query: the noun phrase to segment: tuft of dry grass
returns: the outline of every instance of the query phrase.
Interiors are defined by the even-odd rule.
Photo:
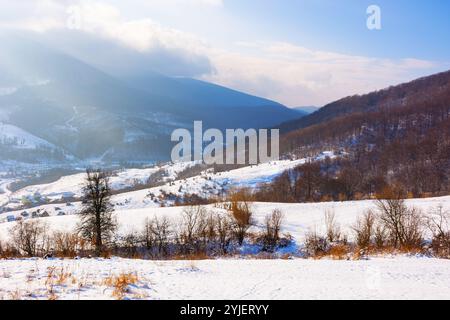
[[[336,260],[344,260],[349,259],[349,256],[351,252],[351,248],[349,246],[340,244],[338,245],[332,246],[327,254],[329,256],[333,259]]]
[[[138,278],[137,274],[131,273],[123,273],[121,274],[117,276],[111,276],[105,279],[104,281],[104,285],[115,288],[114,289],[112,295],[115,299],[122,300],[129,291],[128,285],[132,285],[138,283]]]
[[[22,298],[21,292],[18,289],[16,290],[15,291],[10,293],[9,299],[12,300],[21,300]]]

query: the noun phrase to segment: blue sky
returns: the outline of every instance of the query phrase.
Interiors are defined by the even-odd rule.
[[[450,57],[450,1],[396,0],[373,0],[369,1],[361,0],[290,0],[284,1],[266,0],[225,1],[225,8],[233,15],[240,16],[253,32],[252,37],[263,36],[267,39],[288,41],[303,46],[324,50],[352,54],[392,58],[413,57],[423,59],[433,59],[448,61]],[[369,31],[366,27],[366,8],[373,3],[381,7],[382,17],[382,31]]]
[[[15,2],[0,0],[0,28],[13,28],[35,33],[36,38],[46,39],[54,45],[67,48],[89,62],[104,61],[103,68],[108,69],[108,56],[99,56],[100,46],[118,46],[124,50],[123,56],[135,58],[126,62],[138,69],[152,69],[174,76],[193,77],[279,101],[289,106],[322,105],[347,95],[365,93],[434,73],[450,69],[450,1],[388,0],[183,0],[64,0],[30,0]],[[373,3],[381,8],[382,30],[371,30],[366,27],[366,8]],[[76,26],[68,28],[68,22],[76,12]],[[54,37],[55,33],[65,34],[65,37]]]

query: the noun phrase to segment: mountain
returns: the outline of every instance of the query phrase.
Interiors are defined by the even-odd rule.
[[[283,132],[280,139],[280,145],[283,153],[304,156],[331,149],[343,156],[326,163],[327,175],[333,178],[319,193],[323,196],[329,196],[337,200],[342,192],[347,199],[355,199],[356,194],[371,197],[376,192],[381,192],[386,186],[395,185],[416,197],[448,194],[450,189],[450,71],[448,71],[364,95],[348,97],[332,103],[304,118],[281,125]]]
[[[313,113],[319,110],[320,108],[321,107],[309,106],[304,106],[302,107],[296,107],[292,108],[292,109],[297,111],[305,115]]]
[[[203,120],[208,126],[221,129],[232,128],[258,128],[271,127],[285,120],[280,119],[297,119],[299,114],[279,103],[270,100],[247,94],[221,86],[199,80],[188,78],[177,78],[169,77],[153,72],[147,72],[143,75],[136,75],[122,78],[130,86],[160,96],[169,96],[173,99],[179,102],[179,107],[185,115],[189,115],[191,119]]]
[[[148,161],[168,158],[171,149],[170,132],[179,127],[191,128],[194,120],[204,120],[204,127],[229,128],[270,127],[278,123],[298,117],[296,112],[278,103],[198,80],[174,78],[151,72],[135,77],[124,78],[116,77],[73,57],[28,38],[1,35],[2,47],[0,54],[0,122],[17,128],[46,142],[68,156],[82,160],[91,159],[110,161]],[[16,154],[8,159],[20,160],[15,145],[2,146],[6,150],[1,159],[6,160],[6,154]],[[42,144],[34,148],[44,150]]]
[[[434,95],[443,94],[439,91],[445,91],[449,89],[450,71],[445,72],[422,78],[413,81],[363,95],[356,95],[347,97],[331,103],[321,108],[316,112],[308,116],[290,121],[288,121],[280,125],[280,129],[285,133],[323,123],[327,121],[351,114],[369,112],[383,109],[389,109],[404,106],[410,103],[425,103]]]

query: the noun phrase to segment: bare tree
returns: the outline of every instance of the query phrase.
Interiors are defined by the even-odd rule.
[[[432,246],[433,250],[437,255],[442,257],[449,258],[450,256],[450,212],[445,210],[443,206],[439,205],[438,207],[430,212],[427,221],[427,225],[433,236],[432,242]]]
[[[325,222],[327,238],[328,241],[331,242],[339,241],[341,237],[341,234],[340,227],[336,220],[334,211],[328,211],[328,209],[325,213]]]
[[[52,236],[52,242],[54,246],[55,253],[63,257],[75,257],[77,254],[78,248],[81,247],[81,242],[77,234],[71,232],[67,232],[55,231]]]
[[[236,193],[231,196],[231,201],[230,205],[231,209],[231,213],[234,219],[234,223],[233,227],[235,236],[239,244],[242,245],[245,238],[248,230],[251,226],[253,222],[252,219],[252,212],[249,201],[248,202],[249,197],[245,191],[241,191]]]
[[[264,238],[264,243],[265,249],[270,251],[274,249],[278,242],[280,238],[280,233],[281,227],[283,220],[283,215],[281,211],[277,209],[274,209],[271,214],[265,217],[265,230],[263,238]]]
[[[304,248],[306,254],[313,257],[318,255],[325,254],[329,249],[330,245],[326,237],[324,237],[318,234],[316,230],[311,230],[306,233],[305,237]]]
[[[155,216],[152,220],[147,218],[142,236],[144,244],[148,250],[153,251],[154,247],[157,251],[157,254],[161,255],[166,255],[168,250],[168,245],[169,239],[172,234],[170,222],[168,218],[166,217],[159,219]]]
[[[198,206],[192,206],[186,207],[183,211],[183,215],[181,232],[181,236],[185,244],[192,244],[201,237],[204,233],[206,229],[207,224],[206,223],[206,211],[204,207]]]
[[[232,228],[233,224],[229,217],[225,215],[221,215],[219,214],[216,218],[216,231],[219,244],[221,252],[225,254],[227,253],[228,249],[228,247],[232,239]]]
[[[358,219],[356,223],[352,228],[354,230],[356,237],[356,241],[359,247],[363,248],[367,248],[371,245],[372,238],[375,232],[374,228],[375,222],[375,214],[371,210],[367,210],[362,217]]]
[[[114,209],[110,200],[111,194],[109,183],[109,176],[106,171],[89,169],[85,172],[87,173],[85,184],[83,188],[83,206],[79,216],[81,220],[78,229],[81,236],[93,242],[95,246],[95,252],[98,257],[104,249],[104,245],[111,239],[118,226],[113,216]]]
[[[377,200],[377,205],[379,212],[379,220],[387,232],[391,244],[396,247],[411,247],[419,245],[422,240],[422,228],[423,224],[422,213],[418,210],[414,208],[409,209],[405,204],[405,202],[401,197],[401,193],[391,193],[391,195]]]
[[[47,231],[48,225],[37,220],[33,221],[26,221],[20,220],[10,231],[13,243],[18,250],[26,254],[31,257],[35,257],[39,255],[43,255],[47,244],[48,244],[48,238]]]

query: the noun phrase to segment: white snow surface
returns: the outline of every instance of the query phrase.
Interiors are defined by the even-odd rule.
[[[127,299],[450,299],[450,261],[419,256],[380,256],[358,261],[310,260],[300,258],[264,260],[260,259],[252,260],[248,254],[254,252],[250,245],[244,245],[239,257],[197,261],[153,261],[124,259],[120,258],[61,260],[26,259],[0,260],[0,299],[115,299],[114,289],[107,279],[121,274],[130,273],[137,275],[137,282],[128,286],[122,298]],[[175,224],[180,222],[184,207],[162,207],[153,199],[163,192],[181,195],[186,192],[202,195],[218,194],[225,188],[236,186],[253,186],[272,179],[285,170],[296,166],[305,160],[274,162],[215,174],[209,171],[204,172],[198,176],[173,182],[179,172],[193,163],[163,165],[168,172],[169,182],[163,186],[118,194],[112,197],[119,226],[118,235],[140,232],[147,218],[166,216]],[[366,210],[376,208],[373,200],[357,201],[293,204],[271,203],[253,203],[254,225],[250,231],[257,232],[263,227],[265,216],[275,209],[280,209],[284,216],[282,233],[292,235],[294,244],[277,252],[281,255],[285,253],[294,256],[302,245],[307,232],[315,230],[324,233],[324,212],[333,212],[342,231],[353,240],[351,227]],[[7,181],[0,181],[0,186],[8,199],[18,198],[36,193],[56,199],[64,195],[80,195],[84,174],[65,176],[53,183],[27,187],[14,193],[7,192]],[[52,231],[73,231],[79,220],[76,214],[82,203],[76,202],[68,206],[64,204],[49,204],[26,210],[28,214],[34,210],[47,211],[51,217],[38,219],[48,224]],[[159,167],[144,169],[128,169],[117,172],[111,179],[112,186],[117,190],[128,187],[136,180],[145,181]],[[440,205],[450,212],[450,196],[433,198],[405,200],[408,206],[420,209],[426,214]],[[8,241],[14,222],[5,222],[7,216],[20,216],[24,209],[0,214],[0,237],[0,241]],[[205,208],[216,215],[226,213],[217,205],[210,205]],[[63,211],[65,216],[56,216]]]
[[[15,143],[14,147],[21,149],[34,149],[42,146],[52,148],[57,148],[45,140],[44,140],[20,128],[13,125],[0,122],[0,143]]]
[[[228,259],[193,261],[157,261],[131,260],[118,258],[106,259],[54,260],[31,259],[21,260],[0,260],[0,299],[99,299],[115,299],[113,286],[105,279],[123,274],[131,273],[137,277],[137,282],[126,287],[123,299],[257,299],[275,300],[283,299],[450,299],[450,261],[427,258],[410,258],[398,256],[393,258],[374,258],[369,260],[351,261],[316,260],[295,259],[291,260],[266,260]]]

